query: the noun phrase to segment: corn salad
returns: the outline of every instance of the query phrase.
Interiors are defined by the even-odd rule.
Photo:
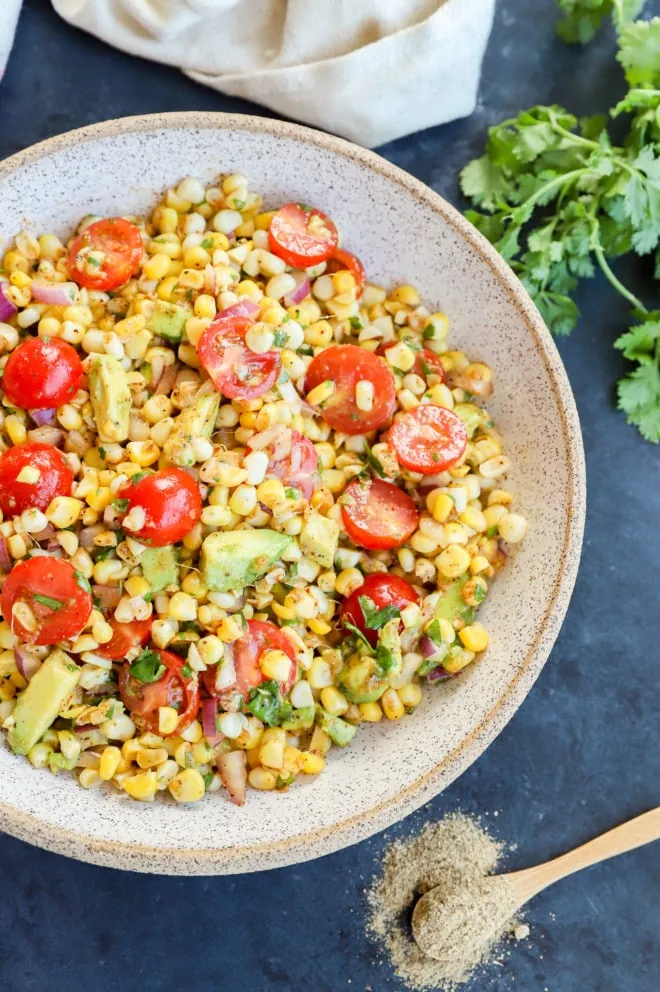
[[[0,720],[12,749],[40,769],[72,771],[85,789],[110,784],[138,801],[152,801],[160,791],[185,804],[221,790],[236,804],[245,802],[247,789],[284,791],[298,778],[322,773],[331,747],[347,747],[360,724],[398,720],[421,704],[425,682],[449,681],[486,651],[490,637],[476,615],[511,545],[523,540],[527,526],[504,482],[511,463],[485,405],[493,391],[491,368],[448,346],[448,316],[428,308],[412,284],[388,289],[367,281],[360,259],[340,247],[336,225],[320,210],[294,203],[269,211],[243,175],[231,174],[209,186],[190,176],[168,191],[150,217],[84,218],[67,244],[53,233],[17,235],[0,266],[0,609]]]

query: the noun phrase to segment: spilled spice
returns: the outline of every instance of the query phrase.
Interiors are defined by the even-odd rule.
[[[440,989],[451,992],[468,979],[477,967],[492,959],[498,940],[512,929],[511,916],[515,908],[513,894],[508,884],[493,884],[488,878],[495,870],[505,850],[505,845],[490,836],[479,821],[460,813],[451,813],[437,823],[426,825],[418,835],[393,843],[384,856],[382,873],[368,894],[370,910],[369,931],[388,953],[394,970],[407,988],[415,990]],[[435,886],[437,907],[444,910],[439,919],[437,936],[430,922],[432,942],[442,956],[442,961],[431,958],[419,949],[412,935],[410,917],[417,899]],[[491,934],[484,945],[483,935]]]

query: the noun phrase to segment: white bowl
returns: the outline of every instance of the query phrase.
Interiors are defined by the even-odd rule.
[[[482,613],[492,641],[485,658],[450,685],[430,688],[423,703],[410,718],[362,727],[350,748],[332,753],[324,774],[279,795],[251,791],[246,806],[237,809],[220,793],[188,808],[164,799],[142,805],[110,791],[83,790],[71,776],[35,770],[0,744],[0,827],[12,835],[53,851],[102,865],[166,874],[215,874],[253,871],[307,860],[359,841],[411,812],[447,786],[483,752],[522,702],[546,660],[564,618],[578,568],[585,509],[585,479],[582,440],[574,400],[556,348],[522,286],[492,248],[459,213],[428,188],[373,153],[327,135],[298,126],[260,118],[207,113],[177,113],[112,121],[56,137],[15,155],[0,166],[0,250],[22,228],[68,236],[82,214],[140,213],[152,207],[163,189],[190,173],[208,181],[222,172],[242,171],[271,206],[294,199],[315,204],[332,216],[341,231],[344,245],[361,256],[370,278],[381,284],[414,283],[431,306],[451,316],[451,341],[494,368],[496,391],[490,405],[514,465],[509,481],[530,524],[528,536],[497,580]]]

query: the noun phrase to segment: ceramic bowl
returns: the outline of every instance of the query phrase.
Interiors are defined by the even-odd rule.
[[[38,771],[0,744],[0,827],[11,834],[52,851],[99,864],[140,871],[179,874],[239,873],[301,862],[350,845],[402,818],[446,787],[481,754],[520,706],[547,658],[566,611],[578,568],[585,506],[585,475],[579,422],[567,377],[549,333],[519,282],[486,241],[439,195],[376,155],[328,135],[286,123],[252,117],[217,114],[179,113],[111,121],[56,137],[20,153],[0,165],[0,251],[19,230],[54,231],[66,238],[83,214],[141,213],[152,207],[163,190],[189,173],[207,181],[221,173],[241,171],[271,205],[293,200],[313,203],[331,215],[341,230],[344,245],[359,254],[371,279],[385,285],[410,282],[420,288],[428,304],[451,316],[451,341],[493,368],[496,388],[490,407],[503,434],[514,466],[510,478],[519,508],[529,520],[529,533],[497,580],[482,613],[492,641],[486,657],[450,685],[431,688],[415,714],[398,722],[361,727],[350,749],[332,751],[325,773],[280,795],[250,791],[247,805],[237,809],[220,793],[188,808],[165,798],[143,805],[109,791],[83,790],[71,776]]]

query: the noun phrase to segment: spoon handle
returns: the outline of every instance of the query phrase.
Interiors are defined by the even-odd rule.
[[[575,849],[559,857],[537,866],[511,874],[522,902],[526,901],[548,886],[572,873],[651,842],[660,839],[660,807],[657,807],[612,829]]]

